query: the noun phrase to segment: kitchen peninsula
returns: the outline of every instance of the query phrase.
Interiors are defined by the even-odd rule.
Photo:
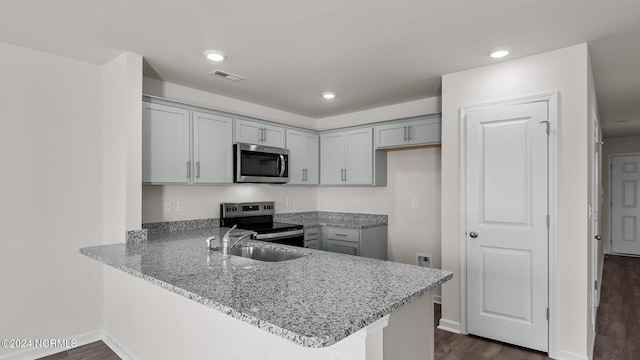
[[[235,256],[224,260],[219,252],[206,252],[205,239],[213,234],[219,239],[225,229],[212,228],[195,230],[152,234],[147,242],[96,246],[81,249],[81,253],[107,265],[104,269],[105,292],[118,294],[109,297],[113,303],[105,303],[105,312],[112,312],[111,323],[105,324],[105,332],[137,359],[214,358],[239,359],[383,359],[383,351],[387,359],[418,358],[433,359],[433,307],[431,291],[453,277],[451,272],[397,263],[282,245],[273,245],[251,240],[248,244],[260,247],[274,247],[282,251],[303,254],[301,258],[279,262],[264,262]]]

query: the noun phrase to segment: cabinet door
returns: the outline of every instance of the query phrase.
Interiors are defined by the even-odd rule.
[[[327,242],[327,251],[345,254],[357,256],[359,255],[359,244],[357,243],[340,241],[328,239]]]
[[[374,141],[376,148],[391,147],[398,146],[402,146],[408,144],[409,139],[408,134],[408,125],[405,121],[401,123],[397,123],[379,126],[375,127],[374,130],[375,141]]]
[[[283,148],[285,147],[285,129],[281,127],[266,125],[263,124],[262,126],[264,134],[263,137],[262,145]]]
[[[372,128],[364,128],[345,132],[345,182],[348,184],[373,184],[373,155],[372,132]]]
[[[261,145],[284,148],[284,141],[285,133],[284,128],[247,120],[235,119],[235,142],[247,143]]]
[[[304,169],[306,165],[305,142],[305,133],[299,131],[287,129],[286,133],[287,139],[287,148],[290,152],[289,159],[289,173],[290,179],[289,184],[299,185],[304,183]]]
[[[438,118],[427,119],[415,121],[409,123],[409,143],[413,145],[424,144],[436,144],[441,142],[441,120]]]
[[[338,184],[343,184],[344,156],[344,137],[343,133],[332,133],[321,135],[321,184],[333,185]]]
[[[193,173],[194,183],[232,183],[232,161],[233,157],[232,148],[232,118],[206,113],[196,112],[192,112],[193,126],[193,144],[194,166]]]
[[[304,183],[306,184],[315,185],[319,184],[319,136],[315,134],[306,133],[304,134],[305,142],[304,144],[305,148],[305,163],[304,167],[305,171]]]
[[[142,131],[142,181],[146,183],[188,183],[191,176],[189,111],[185,109],[147,102],[143,102]]]
[[[235,142],[245,143],[256,144],[262,145],[262,139],[264,135],[263,129],[263,125],[259,123],[254,122],[245,120],[241,120],[235,119]]]

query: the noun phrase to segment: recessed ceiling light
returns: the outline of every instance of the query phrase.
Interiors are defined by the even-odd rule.
[[[497,50],[491,51],[489,55],[491,56],[489,57],[495,58],[495,59],[504,57],[510,54],[509,50],[503,49],[499,49]]]
[[[225,54],[222,52],[218,50],[208,50],[204,51],[204,53],[207,58],[212,61],[217,61],[215,62],[223,61],[225,58]]]
[[[336,95],[334,92],[323,92],[322,95],[324,99],[334,99]]]

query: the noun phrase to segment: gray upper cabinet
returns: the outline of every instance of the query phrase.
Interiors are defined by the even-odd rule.
[[[232,118],[203,112],[193,111],[184,108],[143,101],[142,154],[142,183],[159,184],[219,184],[232,183]]]
[[[375,139],[375,145],[376,149],[383,148],[389,148],[415,146],[437,144],[441,143],[441,118],[439,114],[388,124],[376,126],[374,129]]]
[[[286,129],[286,140],[287,148],[290,152],[289,161],[289,173],[290,179],[289,184],[298,185],[315,185],[319,184],[319,136],[313,133],[291,129]]]
[[[372,128],[361,128],[335,132],[321,134],[321,184],[326,185],[386,185],[386,153],[376,153],[373,148]]]
[[[232,141],[231,137],[233,120],[231,118],[218,115],[199,112],[192,112],[193,126],[193,159],[194,163],[193,182],[202,184],[207,183],[212,183],[216,184],[233,182],[232,173],[233,164]]]
[[[285,128],[249,120],[237,119],[235,121],[235,143],[247,143],[261,145],[284,148],[285,144]]]
[[[190,143],[190,114],[189,110],[153,103],[143,102],[142,131],[142,181],[146,183],[189,183],[191,174]]]

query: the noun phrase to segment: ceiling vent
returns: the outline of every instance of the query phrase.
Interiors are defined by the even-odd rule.
[[[210,72],[210,75],[222,77],[228,80],[235,81],[237,82],[245,79],[245,77],[228,72],[221,70],[217,69]]]

